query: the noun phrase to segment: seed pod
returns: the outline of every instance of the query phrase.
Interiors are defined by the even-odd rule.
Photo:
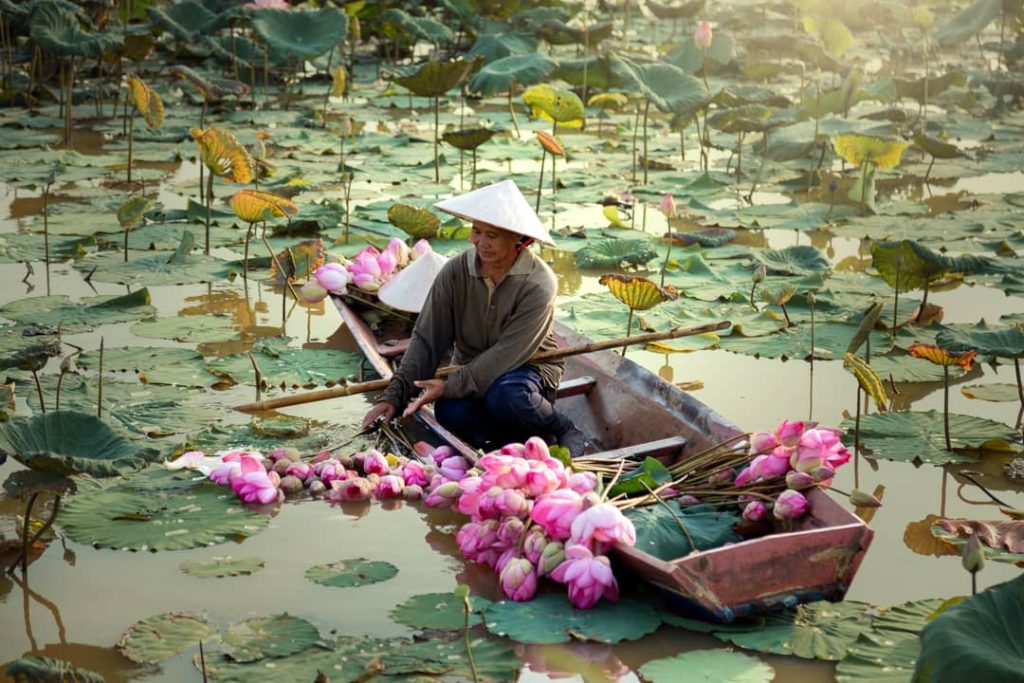
[[[972,534],[968,538],[962,550],[962,564],[965,570],[973,574],[983,569],[985,564],[985,556],[984,549],[980,541],[976,535]]]

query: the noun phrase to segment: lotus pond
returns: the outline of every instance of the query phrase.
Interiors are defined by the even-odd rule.
[[[910,681],[918,658],[921,680],[1020,680],[1024,619],[1020,359],[1024,352],[1020,214],[1024,206],[1021,2],[963,2],[601,2],[285,2],[0,0],[0,283],[0,358],[6,379],[0,435],[0,561],[15,562],[24,529],[41,533],[22,566],[0,576],[0,668],[20,680],[203,680],[306,680],[322,672],[331,680]],[[247,510],[228,492],[168,472],[157,463],[190,450],[355,448],[366,399],[351,397],[252,416],[230,410],[241,402],[363,379],[369,370],[329,300],[309,304],[295,294],[318,264],[399,238],[424,238],[445,255],[464,249],[466,227],[429,209],[441,197],[509,177],[516,181],[554,233],[558,247],[540,252],[560,276],[558,317],[594,340],[634,333],[729,319],[726,331],[630,350],[628,355],[749,431],[770,430],[787,417],[843,427],[856,456],[835,478],[834,491],[872,492],[884,506],[860,510],[877,534],[844,604],[815,604],[749,624],[719,628],[676,618],[624,575],[622,602],[574,614],[558,592],[504,607],[493,572],[462,560],[454,538],[460,515],[401,501],[332,504],[302,497]],[[680,296],[633,315],[598,279],[619,272],[674,287]],[[468,660],[459,585],[469,586],[473,607]],[[936,524],[940,518],[967,520],[981,546]],[[242,189],[269,193],[252,212],[228,200]],[[854,349],[871,367],[844,355],[859,330],[871,333]],[[971,351],[978,362],[959,364],[952,354]]]

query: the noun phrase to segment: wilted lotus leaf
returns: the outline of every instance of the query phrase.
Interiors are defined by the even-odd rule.
[[[628,103],[629,99],[625,94],[618,92],[609,92],[605,93],[599,93],[590,97],[587,102],[587,106],[596,107],[603,109],[620,109]]]
[[[141,79],[134,75],[130,75],[128,81],[130,95],[133,105],[143,116],[148,128],[157,129],[162,126],[164,118],[164,106],[162,100],[156,92],[144,83]]]
[[[172,612],[144,619],[135,623],[122,635],[117,644],[117,648],[125,657],[134,662],[144,664],[152,664],[176,655],[213,634],[214,630],[205,618],[194,614]]]
[[[263,9],[253,13],[251,24],[256,33],[274,50],[305,60],[312,60],[336,47],[345,40],[348,29],[348,18],[345,13],[335,7],[326,7],[321,9],[308,11],[275,9]]]
[[[527,89],[522,96],[525,103],[531,107],[531,116],[540,118],[564,126],[579,128],[583,126],[585,113],[583,103],[577,95],[569,90],[555,87],[548,84],[537,84]]]
[[[838,134],[834,144],[835,152],[849,163],[858,167],[870,163],[882,169],[893,168],[899,164],[904,150],[908,147],[909,143],[857,133]]]
[[[970,254],[953,257],[943,255],[911,240],[900,241],[873,241],[871,245],[872,265],[889,285],[894,287],[898,285],[901,292],[927,287],[930,282],[951,274],[970,274],[988,269],[990,263],[986,257]]]
[[[61,659],[32,655],[19,658],[6,666],[6,676],[16,681],[74,681],[78,683],[104,683],[105,679],[102,675],[76,666],[71,662]]]
[[[772,108],[759,104],[748,104],[718,112],[708,118],[708,126],[726,133],[746,133],[764,131],[773,112]]]
[[[201,160],[212,173],[230,182],[247,183],[252,181],[254,174],[254,162],[246,149],[229,130],[218,128],[201,129],[194,127],[189,131],[199,148]]]
[[[678,299],[678,293],[675,288],[669,285],[664,288],[660,287],[652,281],[642,277],[617,274],[604,274],[599,280],[599,284],[605,285],[614,296],[625,304],[632,310],[647,310],[662,302]]]
[[[324,248],[322,240],[316,238],[297,243],[279,252],[271,262],[271,275],[274,282],[278,284],[283,284],[285,280],[292,281],[300,277],[307,277],[325,262]]]
[[[120,35],[107,32],[91,34],[81,30],[78,17],[59,3],[40,3],[33,12],[29,27],[31,38],[45,53],[64,58],[74,57],[95,59],[116,48],[120,43]]]
[[[405,204],[395,204],[388,208],[387,215],[389,222],[416,239],[423,238],[428,239],[436,236],[440,222],[439,218],[427,209]]]
[[[547,77],[557,68],[556,62],[540,52],[532,52],[528,54],[513,54],[484,65],[471,79],[467,87],[469,92],[487,95],[507,91],[515,84],[532,85]]]
[[[928,360],[934,364],[946,367],[959,366],[963,368],[965,372],[969,372],[973,367],[976,354],[976,350],[954,352],[943,349],[933,344],[915,343],[910,346],[908,351],[911,356]]]
[[[848,352],[843,356],[844,364],[854,375],[862,389],[873,398],[880,413],[886,412],[888,401],[882,380],[872,367],[861,358],[853,353]]]
[[[534,131],[537,136],[540,143],[544,150],[554,156],[560,156],[566,158],[565,150],[559,140],[554,136],[543,131]]]
[[[418,95],[428,97],[440,97],[463,81],[473,70],[477,66],[477,62],[463,60],[444,62],[430,60],[412,75],[395,77],[391,80]]]
[[[130,199],[121,206],[117,212],[117,218],[119,223],[123,229],[127,230],[135,226],[142,221],[144,214],[153,204],[152,200],[143,196],[138,196]]]
[[[227,96],[244,97],[249,91],[249,86],[242,82],[229,79],[207,76],[200,74],[187,66],[177,65],[170,68],[170,73],[180,79],[186,80],[196,87],[206,101],[218,101]]]
[[[972,535],[976,536],[984,546],[996,550],[1000,550],[1016,554],[1024,553],[1024,521],[1014,520],[985,521],[941,518],[935,522],[944,531],[961,538]]]
[[[268,192],[246,189],[241,189],[230,198],[230,204],[236,215],[243,221],[250,223],[262,222],[277,217],[290,217],[298,214],[298,206],[289,199]]]
[[[232,625],[222,636],[222,648],[228,656],[237,662],[249,662],[271,657],[282,657],[305,650],[314,644],[320,636],[316,627],[305,619],[290,616],[286,613],[270,617],[254,617]]]
[[[489,128],[473,128],[447,132],[442,135],[442,139],[447,143],[461,150],[470,151],[475,149],[489,140],[495,135],[497,131]]]
[[[591,242],[577,251],[574,257],[576,266],[581,269],[604,268],[617,268],[623,263],[634,266],[642,266],[657,256],[657,252],[647,240],[610,239],[604,239]],[[605,207],[612,209],[616,207]]]
[[[331,96],[340,97],[344,95],[346,87],[347,73],[345,65],[339,65],[334,71],[332,75],[332,83],[330,91]]]
[[[835,19],[821,19],[811,16],[803,16],[803,28],[809,33],[818,37],[827,52],[836,59],[841,58],[846,51],[853,45],[854,37],[850,30],[841,22]]]

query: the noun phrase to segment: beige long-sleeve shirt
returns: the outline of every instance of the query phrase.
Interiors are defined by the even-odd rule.
[[[471,247],[447,262],[435,280],[413,330],[409,346],[395,375],[380,399],[401,408],[419,391],[412,382],[432,377],[446,352],[454,347],[453,363],[461,367],[445,379],[445,398],[482,397],[497,377],[524,364],[536,351],[557,348],[551,333],[557,283],[556,276],[541,259],[524,248],[510,270],[497,286],[478,270],[476,250]],[[534,364],[548,388],[558,387],[563,367],[561,360]]]

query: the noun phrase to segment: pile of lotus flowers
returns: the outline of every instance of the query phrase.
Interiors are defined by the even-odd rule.
[[[326,297],[328,293],[339,295],[346,293],[350,286],[368,293],[376,293],[382,285],[402,269],[421,256],[432,251],[430,243],[424,239],[419,240],[411,249],[404,241],[396,237],[391,239],[387,247],[382,251],[370,245],[358,253],[350,260],[346,259],[326,263],[314,271],[314,276],[302,289],[302,298],[310,303],[315,303]]]

